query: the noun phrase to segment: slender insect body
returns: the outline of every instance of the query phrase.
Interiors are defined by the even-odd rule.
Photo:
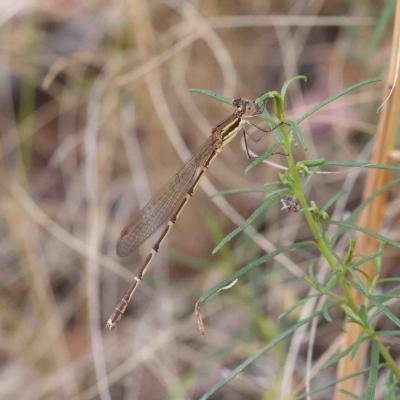
[[[232,104],[235,108],[234,112],[212,129],[209,139],[193,153],[181,169],[122,231],[117,241],[117,254],[122,257],[131,253],[160,228],[163,223],[167,223],[159,238],[144,261],[126,293],[114,310],[107,323],[106,327],[112,329],[117,325],[125,311],[134,292],[142,279],[154,256],[158,251],[163,241],[174,224],[199,183],[201,179],[223,147],[233,139],[241,128],[244,121],[240,118],[255,115],[258,111],[251,100],[233,99]]]

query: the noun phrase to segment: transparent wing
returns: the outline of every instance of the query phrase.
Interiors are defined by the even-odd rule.
[[[162,226],[174,213],[183,199],[184,195],[191,187],[197,175],[196,173],[198,169],[206,160],[213,150],[212,143],[212,139],[210,136],[191,156],[182,167],[170,180],[147,204],[130,222],[122,231],[117,241],[116,249],[117,255],[121,257],[126,256],[132,252],[144,242]]]

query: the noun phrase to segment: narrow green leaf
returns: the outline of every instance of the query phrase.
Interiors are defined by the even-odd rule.
[[[380,16],[375,25],[374,32],[370,40],[369,45],[369,54],[371,57],[373,53],[382,39],[386,29],[387,28],[395,13],[396,4],[396,0],[389,0],[382,5]]]
[[[386,391],[386,395],[385,400],[394,400],[398,399],[397,394],[399,394],[400,392],[400,387],[398,384],[397,380],[394,376],[393,372],[389,370],[384,375]]]
[[[263,186],[265,187],[274,186],[282,186],[282,185],[281,181],[272,181],[274,182],[269,182],[264,184]]]
[[[339,265],[343,267],[343,261],[339,255],[334,251],[330,244],[329,238],[328,236],[328,232],[326,232],[325,236],[324,234],[324,239],[331,253],[334,257]],[[316,225],[320,227],[320,224]]]
[[[324,237],[324,234],[321,223],[320,224],[320,220],[317,220],[315,221],[317,226],[319,236],[322,238]]]
[[[379,367],[379,349],[378,344],[375,340],[372,344],[371,361],[370,365],[370,369],[368,381],[367,388],[366,400],[374,400],[375,398],[375,392],[377,384]]]
[[[367,309],[368,308],[364,305],[360,305],[360,311],[361,317],[364,323],[366,324],[368,320]]]
[[[329,293],[332,289],[337,283],[340,278],[340,276],[339,274],[335,274],[335,276],[327,282],[327,283],[323,289],[324,293]]]
[[[389,299],[387,300],[393,299],[400,298],[400,294],[388,293],[390,294],[384,294],[376,295],[376,298],[381,299]]]
[[[331,360],[326,363],[323,367],[323,369],[326,369],[337,363],[338,361],[344,357],[354,349],[357,345],[357,343],[354,343]],[[361,342],[361,343],[367,340],[368,338],[369,337],[364,337]]]
[[[254,261],[248,265],[221,282],[205,293],[200,298],[197,303],[202,303],[221,288],[226,286],[236,279],[239,278],[254,268],[264,263],[278,255],[288,250],[305,246],[311,245],[315,245],[315,242],[311,241],[306,241],[304,242],[296,243],[286,246],[279,248],[268,254]]]
[[[351,362],[353,360],[356,354],[358,349],[361,344],[365,339],[364,334],[365,334],[364,329],[359,335],[355,343],[354,342],[354,347],[351,352],[349,357]]]
[[[299,139],[301,145],[304,150],[307,151],[308,149],[305,139],[300,128],[297,123],[291,120],[285,120],[285,123],[290,125],[290,126],[297,135]]]
[[[312,287],[313,287],[319,294],[321,290],[319,286],[318,282],[309,278],[308,277],[303,275],[299,278],[308,284]]]
[[[220,191],[210,196],[210,198],[214,198],[220,196],[222,196],[230,194],[245,193],[264,192],[264,193],[269,191],[263,188],[239,188],[237,189],[233,189],[222,191]]]
[[[278,200],[283,197],[289,193],[288,189],[281,189],[267,195],[263,203],[246,221],[246,222],[237,228],[223,239],[218,246],[214,249],[212,253],[213,255],[222,247],[234,237],[250,225],[251,225],[254,220],[262,213],[274,202]]]
[[[267,121],[271,126],[271,127],[275,125],[275,122],[272,117],[270,113],[266,107],[265,107],[263,112],[261,116],[257,116],[260,118]]]
[[[283,312],[279,315],[278,319],[282,319],[283,318],[290,313],[299,306],[303,304],[312,298],[319,296],[318,292],[314,294],[312,294],[298,301]]]
[[[400,167],[393,166],[384,164],[377,164],[358,162],[352,162],[332,161],[325,161],[324,166],[339,166],[357,168],[362,168],[381,169],[397,171],[400,171]]]
[[[220,101],[230,105],[232,104],[232,99],[229,99],[223,96],[217,94],[211,91],[197,88],[192,88],[188,90],[190,91],[188,92],[195,92],[203,94],[214,98]]]
[[[344,319],[341,323],[340,328],[343,333],[347,334],[347,330],[345,329],[345,325],[351,323],[351,320],[349,319]]]
[[[365,278],[368,283],[368,287],[370,290],[372,282],[370,277],[368,275],[363,269],[357,268],[348,267],[348,270],[353,274],[357,273],[356,272],[360,275],[361,275]],[[347,269],[346,270],[347,272]]]
[[[375,198],[385,191],[396,185],[400,184],[400,179],[397,179],[390,182],[379,189],[373,192],[374,193],[370,196],[352,211],[351,215],[345,221],[345,222],[349,222],[355,219],[368,204]],[[345,229],[343,228],[339,228],[335,234],[333,236],[331,240],[331,246],[334,246],[338,238],[342,233]]]
[[[329,313],[329,298],[324,302],[322,310],[324,317],[328,322],[332,322],[332,319]]]
[[[273,134],[274,134],[277,139],[278,142],[282,142],[282,137],[280,134],[278,129],[274,129],[272,128],[276,127],[277,125],[277,124],[273,119],[267,109],[265,109],[262,115],[257,115],[257,117],[265,121],[270,125],[270,129],[272,129],[273,129]]]
[[[274,104],[274,111],[277,118],[279,122],[283,121],[285,119],[284,110],[284,104],[283,100],[280,96],[279,94],[273,97]]]
[[[358,276],[357,274],[353,273],[353,277],[354,276],[358,283],[358,284],[350,279],[346,279],[346,282],[352,286],[358,291],[361,293],[369,300],[383,313],[393,322],[399,327],[400,327],[400,320],[387,308],[373,296],[369,294],[369,293]]]
[[[356,372],[345,376],[345,377],[340,378],[330,382],[330,383],[324,386],[303,394],[294,398],[293,400],[300,400],[308,396],[311,396],[328,388],[333,387],[338,383],[346,380],[351,378],[365,373],[369,371],[369,367],[364,369]]]
[[[281,97],[284,101],[285,99],[286,93],[288,88],[291,83],[297,80],[305,80],[303,81],[307,82],[307,77],[305,76],[301,76],[301,75],[290,79],[284,83],[284,84],[281,91]]]
[[[278,143],[282,143],[283,139],[281,134],[279,130],[280,129],[275,129],[274,128],[273,133]],[[276,127],[276,124],[271,126],[271,130],[275,125]]]
[[[366,272],[359,268],[349,268],[350,272],[358,272],[361,276],[362,274],[367,281],[370,288],[372,282],[371,279]]]
[[[265,93],[258,97],[254,102],[255,105],[257,105],[266,101],[271,100],[269,99],[274,99],[274,97],[279,96],[279,93],[275,91],[272,91]]]
[[[350,392],[346,390],[340,389],[339,391],[343,393],[344,394],[345,394],[351,398],[355,399],[356,400],[366,400],[362,397],[357,395]]]
[[[252,356],[242,363],[230,373],[227,377],[223,379],[219,382],[208,392],[202,396],[200,400],[204,400],[208,399],[220,389],[239,374],[240,372],[251,364],[258,358],[277,344],[293,333],[295,330],[311,321],[312,319],[321,314],[321,311],[317,311],[312,314],[308,317],[300,321],[288,329],[257,352]]]
[[[400,243],[394,241],[381,235],[367,229],[356,226],[345,222],[329,220],[324,220],[326,221],[321,221],[322,224],[330,224],[339,226],[359,231],[365,233],[378,239],[384,242],[392,245],[398,248],[400,248]]]
[[[309,168],[314,167],[318,167],[324,165],[325,161],[324,157],[319,159],[311,160],[305,160],[301,162],[305,165],[305,166]]]
[[[331,270],[327,275],[324,282],[324,285],[328,285],[327,284],[332,278],[334,276],[340,275],[342,273],[341,270],[337,269],[335,270]]]
[[[255,160],[248,166],[246,167],[245,172],[246,173],[254,167],[266,159],[274,153],[282,144],[280,143],[275,143],[267,152],[260,156]]]
[[[320,168],[321,167],[316,167],[315,169],[308,173],[310,174],[308,175],[306,180],[303,186],[305,188],[307,187],[316,173]]]
[[[400,330],[391,330],[389,331],[377,331],[375,332],[377,336],[399,336],[400,334]]]
[[[346,190],[342,190],[339,192],[334,196],[322,207],[321,211],[325,211],[341,197],[348,192]]]
[[[328,98],[314,107],[301,117],[295,121],[298,124],[305,119],[323,107],[327,104],[342,96],[355,89],[367,84],[381,81],[381,79],[377,78],[373,78],[371,79],[365,80],[348,88],[343,90],[332,96]]]
[[[380,250],[367,256],[361,258],[361,259],[354,263],[349,265],[349,268],[355,269],[359,266],[376,258],[377,257],[381,256],[383,254],[383,250]]]
[[[351,237],[349,239],[349,246],[347,254],[344,261],[345,271],[347,271],[348,266],[351,262],[353,258],[353,255],[356,241],[355,238]]]
[[[309,267],[309,274],[311,278],[312,281],[316,280],[314,272],[314,268],[316,264],[316,262],[312,262]]]
[[[391,278],[384,278],[379,280],[379,283],[388,282],[396,282],[400,281],[400,277],[395,277]]]
[[[322,286],[319,282],[315,276],[314,272],[314,268],[317,263],[315,262],[314,262],[310,264],[309,269],[309,278],[303,276],[300,278],[306,282],[307,282],[319,292],[319,293],[322,292]]]
[[[369,316],[368,323],[369,323],[377,316],[382,312],[378,309],[377,309]],[[380,302],[382,305],[389,301],[391,299],[389,298],[383,298]],[[378,296],[374,296],[378,298],[380,297]],[[370,310],[372,310],[372,307],[370,307]]]
[[[376,262],[373,263],[374,267],[375,281],[375,286],[378,282],[380,274],[381,276],[382,258],[382,254],[378,255],[380,256],[377,256]],[[380,250],[383,254],[384,247],[384,243],[381,243],[379,248],[379,252]]]

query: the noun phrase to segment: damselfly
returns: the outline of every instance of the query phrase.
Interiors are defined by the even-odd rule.
[[[264,111],[265,103],[258,109],[251,100],[236,98],[231,101],[235,111],[212,129],[210,137],[197,149],[174,176],[149,202],[140,212],[122,231],[117,241],[116,251],[118,256],[123,257],[128,255],[136,249],[143,243],[164,224],[167,223],[159,238],[144,261],[126,293],[114,310],[105,327],[110,329],[114,328],[122,317],[136,288],[143,277],[154,256],[158,251],[163,241],[179,216],[187,202],[192,195],[200,180],[218,154],[227,143],[231,141],[242,127],[246,146],[246,150],[249,157],[246,136],[255,142],[259,141],[262,137],[276,128],[264,130],[244,119],[258,115]],[[243,125],[245,121],[263,131],[261,137],[256,138],[248,132]]]

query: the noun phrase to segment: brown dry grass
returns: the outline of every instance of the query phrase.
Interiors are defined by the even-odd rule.
[[[1,269],[0,276],[1,344],[0,397],[6,399],[195,399],[272,338],[310,312],[307,306],[284,322],[277,323],[278,314],[307,293],[307,286],[295,276],[315,259],[315,254],[288,254],[254,272],[231,291],[221,293],[203,306],[207,335],[199,336],[193,310],[196,300],[205,291],[259,255],[308,236],[301,215],[283,215],[275,208],[266,213],[263,223],[211,258],[211,251],[224,235],[240,224],[262,203],[262,194],[243,194],[207,199],[218,190],[258,186],[277,178],[278,169],[262,166],[245,175],[243,171],[248,162],[237,138],[215,162],[151,267],[117,330],[110,332],[103,329],[106,321],[151,245],[152,239],[132,256],[121,260],[115,256],[115,241],[122,226],[179,167],[191,151],[205,139],[211,128],[231,111],[227,106],[187,91],[191,87],[205,88],[229,97],[238,96],[254,98],[268,90],[279,90],[285,80],[302,73],[310,78],[306,85],[294,84],[289,88],[292,120],[324,98],[356,82],[385,72],[391,51],[390,30],[371,55],[367,52],[382,3],[369,1],[351,4],[339,1],[281,2],[184,2],[180,3],[133,0],[125,2],[46,2],[35,4],[4,2],[0,10],[2,60],[0,125],[1,133]],[[335,313],[333,325],[320,320],[305,331],[299,331],[284,345],[265,355],[219,392],[219,399],[288,399],[309,387],[316,388],[337,377],[335,369],[321,370],[322,364],[339,351],[341,313]],[[302,124],[310,149],[306,157],[354,161],[367,159],[371,152],[370,139],[376,131],[376,109],[382,97],[380,85],[371,85],[334,103]],[[350,192],[333,210],[338,219],[360,202],[365,172],[318,175],[308,195],[320,205],[343,187]],[[398,201],[391,195],[381,227],[395,240]],[[384,262],[384,274],[394,275],[398,254],[391,248]],[[274,141],[271,137],[252,150],[262,153]],[[331,399],[333,392],[328,390],[312,399]]]
[[[400,86],[397,85],[400,61],[400,3],[397,3],[396,14],[392,40],[392,50],[388,73],[383,94],[383,105],[374,146],[371,158],[371,162],[378,164],[392,164],[390,155],[394,147],[399,119],[400,99]],[[385,191],[370,203],[361,213],[357,225],[375,232],[381,232],[382,224],[388,193]],[[367,176],[362,199],[367,199],[377,190],[389,183],[390,179],[389,170],[369,170]],[[363,367],[366,350],[365,345],[363,351],[359,351],[355,358],[351,360],[347,356],[339,362],[339,376],[345,376],[355,372]],[[371,254],[379,249],[379,241],[358,231],[355,254]],[[337,385],[335,399],[344,400],[348,397],[339,390],[344,390],[355,392],[360,389],[362,382],[358,377],[344,381]],[[360,326],[352,324],[344,335],[342,346],[343,350],[356,341],[361,332]],[[374,274],[374,268],[372,263],[367,263],[363,266],[363,270],[371,280]],[[358,304],[363,304],[365,299],[353,288],[352,293]],[[360,274],[361,279],[368,285],[366,277]]]

